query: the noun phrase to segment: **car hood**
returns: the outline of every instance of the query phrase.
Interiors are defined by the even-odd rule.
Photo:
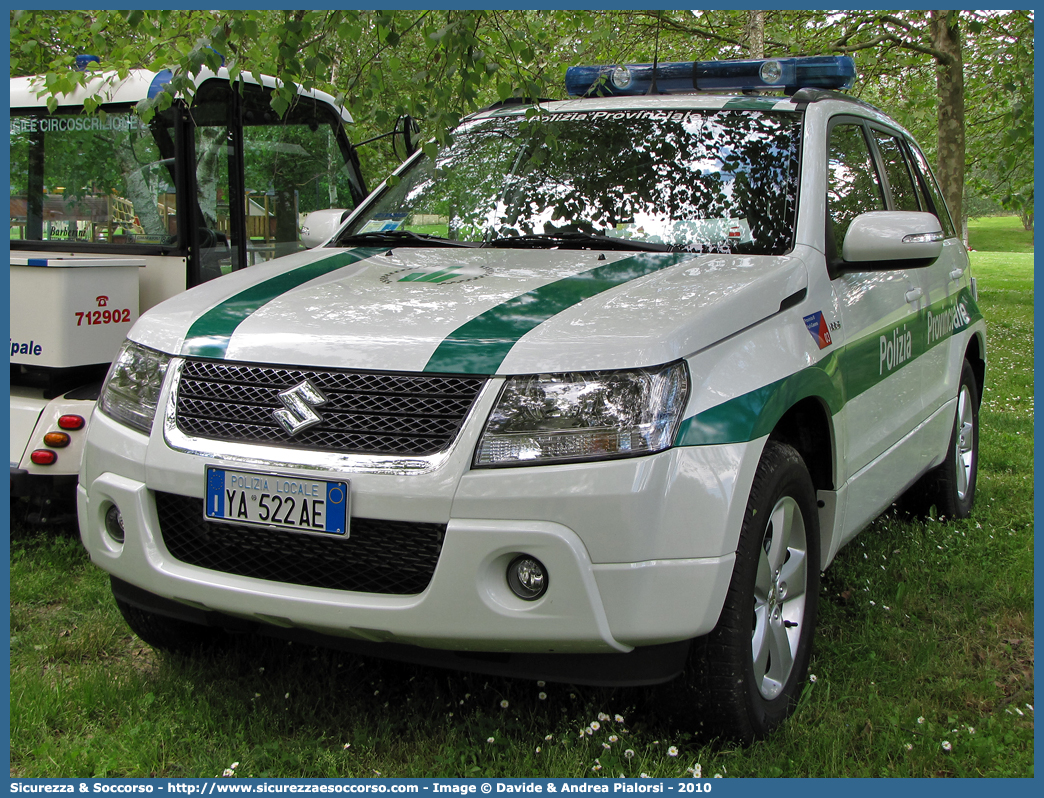
[[[357,369],[450,373],[501,374],[620,368],[663,363],[691,354],[780,311],[780,302],[807,287],[807,270],[801,257],[573,250],[403,248],[314,249],[231,274],[174,297],[144,315],[129,334],[133,341],[173,354],[249,362]]]

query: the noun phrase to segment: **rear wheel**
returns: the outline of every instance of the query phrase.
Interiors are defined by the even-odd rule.
[[[142,640],[155,649],[166,652],[187,655],[214,649],[222,642],[227,640],[227,635],[220,629],[189,622],[145,610],[116,598],[116,604],[131,630]]]
[[[966,359],[963,365],[954,422],[943,463],[922,477],[904,496],[900,506],[916,515],[927,516],[934,505],[939,515],[949,518],[965,518],[970,515],[974,502],[977,477],[979,426],[979,401],[978,382],[971,364]]]
[[[759,464],[746,509],[731,582],[717,628],[694,647],[695,667],[701,669],[704,709],[722,735],[748,743],[769,733],[791,713],[804,683],[810,657],[815,624],[819,581],[819,525],[814,486],[800,454],[789,445],[769,440]]]

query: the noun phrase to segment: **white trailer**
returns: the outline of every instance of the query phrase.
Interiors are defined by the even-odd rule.
[[[124,78],[99,70],[79,92],[58,98],[57,108],[50,112],[40,78],[11,78],[10,179],[10,457],[12,497],[26,497],[25,518],[38,524],[75,517],[74,490],[85,434],[103,377],[137,315],[166,298],[216,277],[319,243],[301,231],[303,218],[311,212],[353,208],[367,193],[356,152],[344,129],[352,120],[328,93],[301,90],[283,119],[274,114],[269,102],[275,79],[244,77],[234,84],[224,68],[198,74],[192,104],[179,100],[144,123],[134,106],[164,90],[173,74],[135,69]],[[87,114],[83,100],[100,96],[100,112]],[[316,215],[315,219],[344,216],[339,210]]]

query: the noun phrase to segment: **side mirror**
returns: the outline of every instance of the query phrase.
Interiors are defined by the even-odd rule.
[[[318,246],[330,239],[348,217],[352,211],[341,209],[324,209],[311,212],[305,216],[301,226],[301,242],[308,248]]]
[[[417,151],[417,146],[414,137],[420,130],[418,123],[409,115],[402,115],[396,123],[396,127],[393,131],[393,136],[399,132],[398,127],[401,122],[401,133],[405,152],[407,158]]]
[[[842,250],[842,269],[864,271],[922,267],[930,265],[941,255],[944,237],[939,221],[933,213],[898,211],[874,211],[859,215],[852,222],[846,234]]]

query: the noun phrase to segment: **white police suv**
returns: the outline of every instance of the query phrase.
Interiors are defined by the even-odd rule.
[[[985,367],[984,327],[967,258],[922,152],[905,131],[876,109],[837,93],[855,78],[849,58],[816,57],[676,64],[650,65],[574,68],[566,75],[572,101],[494,107],[466,118],[434,159],[419,152],[360,207],[326,245],[229,275],[164,302],[138,320],[111,371],[89,433],[79,485],[80,534],[94,561],[111,574],[114,596],[132,629],[156,648],[186,650],[231,630],[253,630],[390,657],[478,671],[595,684],[654,684],[690,670],[721,733],[749,741],[785,718],[805,679],[815,624],[820,572],[844,544],[904,493],[952,518],[969,514],[975,492],[979,406]]]

